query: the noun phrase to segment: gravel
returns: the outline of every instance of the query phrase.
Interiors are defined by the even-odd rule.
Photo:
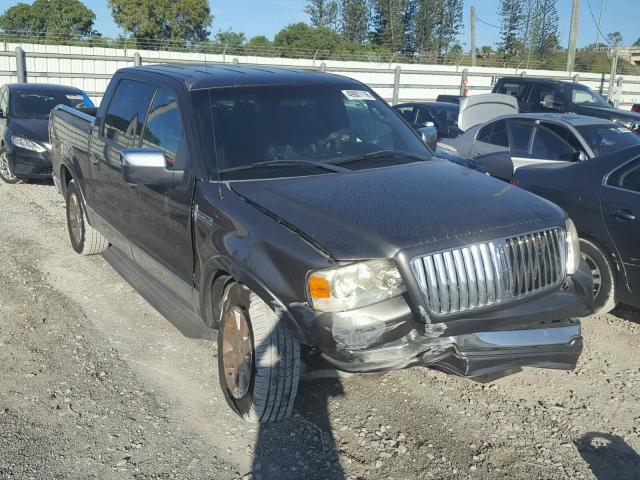
[[[609,314],[584,319],[585,348],[577,369],[571,372],[531,369],[484,385],[423,368],[380,374],[360,375],[303,382],[292,418],[277,425],[259,426],[243,423],[230,412],[218,390],[215,343],[185,339],[99,257],[85,258],[75,255],[68,244],[62,198],[48,184],[0,185],[0,413],[0,478],[67,479],[171,479],[369,479],[444,478],[640,479],[640,312],[621,307]]]

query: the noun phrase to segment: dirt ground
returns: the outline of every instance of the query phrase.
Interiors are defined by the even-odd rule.
[[[574,372],[530,369],[485,385],[422,368],[382,374],[303,382],[292,419],[266,428],[244,423],[230,412],[218,390],[215,343],[185,339],[108,266],[101,257],[85,258],[75,255],[68,244],[62,198],[48,184],[0,185],[0,478],[33,479],[453,479],[640,479],[640,312],[621,307],[611,314],[584,319],[585,350]]]

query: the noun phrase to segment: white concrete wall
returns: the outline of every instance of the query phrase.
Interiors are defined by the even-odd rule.
[[[195,53],[55,45],[0,43],[0,84],[16,81],[15,70],[16,66],[15,48],[19,46],[25,51],[28,81],[72,85],[85,90],[98,105],[110,78],[117,69],[133,65],[133,56],[136,51],[141,55],[143,64],[168,63],[230,63],[236,60],[241,64],[255,64],[309,68],[319,68],[323,61],[308,59],[294,59],[250,56],[237,56]],[[401,67],[399,101],[418,100],[433,100],[440,94],[458,94],[463,67],[436,65],[382,63],[326,60],[325,64],[328,72],[347,76],[361,81],[371,86],[376,92],[389,101],[393,98],[394,71],[397,65]],[[506,75],[519,75],[523,73],[523,69],[482,67],[466,67],[469,73],[468,82],[469,94],[489,92],[494,78]],[[628,109],[632,103],[640,103],[640,76],[623,76],[624,81],[620,107]],[[570,80],[573,76],[569,72],[538,70],[525,70],[527,76],[541,76]],[[580,82],[596,90],[600,87],[601,74],[578,73]],[[608,89],[608,76],[606,76],[604,90],[605,95]]]

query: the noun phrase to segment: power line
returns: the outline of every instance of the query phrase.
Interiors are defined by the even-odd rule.
[[[596,28],[598,33],[603,37],[603,41],[607,43],[610,47],[611,47],[615,46],[607,40],[606,36],[600,29],[600,27],[598,23],[595,18],[591,5],[590,0],[587,0],[587,3],[591,18]]]
[[[487,22],[478,17],[477,20],[479,22],[491,27],[498,29],[502,28],[500,27],[495,25]]]

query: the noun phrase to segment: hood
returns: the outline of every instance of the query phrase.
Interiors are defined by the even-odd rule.
[[[558,207],[516,187],[443,160],[435,160],[400,166],[357,171],[341,174],[250,181],[230,182],[230,187],[242,197],[315,242],[337,260],[349,260],[393,257],[400,250],[416,247],[424,252],[508,236],[561,224],[564,214]]]
[[[458,128],[463,131],[466,131],[473,126],[481,124],[503,115],[518,113],[518,106],[517,99],[511,95],[488,93],[490,94],[480,94],[462,98],[460,102],[460,106],[458,118]]]
[[[48,119],[19,119],[11,118],[9,125],[13,134],[24,137],[28,139],[40,142],[48,142]]]
[[[580,106],[580,114],[602,118],[611,119],[617,119],[640,122],[640,113],[633,112],[620,109],[602,107]]]

